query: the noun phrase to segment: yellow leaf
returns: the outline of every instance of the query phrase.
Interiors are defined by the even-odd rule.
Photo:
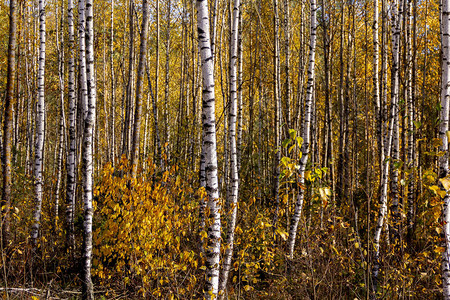
[[[447,177],[443,178],[439,179],[439,180],[442,184],[445,190],[448,191],[450,188],[450,179]]]
[[[445,247],[437,246],[434,251],[437,253],[443,253],[445,251]]]
[[[332,247],[332,248],[338,256],[339,255],[340,255],[339,251],[333,246]]]
[[[304,176],[306,180],[311,181],[311,171],[309,170],[307,171],[306,171]]]

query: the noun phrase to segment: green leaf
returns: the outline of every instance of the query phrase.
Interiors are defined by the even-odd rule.
[[[318,168],[317,169],[316,167],[315,172],[318,176],[320,178],[322,178],[322,170]]]
[[[301,137],[297,137],[296,140],[297,141],[297,145],[301,148],[301,147],[303,143],[303,138]]]
[[[419,129],[421,126],[422,125],[420,121],[413,121],[414,125],[416,128],[417,129]]]
[[[290,144],[291,140],[289,139],[285,139],[282,143],[282,147],[285,148]]]
[[[290,161],[290,158],[288,157],[282,157],[281,162],[284,166],[287,166]]]
[[[292,129],[289,129],[289,134],[291,138],[291,139],[295,139],[297,132],[296,134],[296,130]]]

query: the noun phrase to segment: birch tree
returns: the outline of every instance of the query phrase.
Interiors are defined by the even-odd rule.
[[[141,104],[144,74],[146,59],[147,44],[148,26],[149,21],[148,19],[149,9],[148,0],[143,0],[142,6],[143,11],[141,33],[141,40],[140,49],[138,70],[136,86],[135,114],[134,119],[134,123],[132,144],[131,155],[132,173],[132,177],[135,178],[137,173],[137,166],[139,159],[140,128],[140,124],[142,108],[142,104]]]
[[[69,131],[69,137],[67,159],[66,164],[67,172],[66,195],[66,245],[69,250],[74,247],[74,225],[73,221],[74,217],[76,182],[75,168],[76,156],[76,106],[75,83],[75,56],[74,39],[73,0],[68,0],[68,26],[69,52],[68,71],[69,75],[68,82],[68,91],[69,113],[68,119]]]
[[[133,83],[134,65],[134,19],[135,7],[134,0],[130,0],[129,3],[129,49],[127,82],[126,87],[125,102],[127,103],[123,109],[125,109],[125,119],[123,124],[122,141],[122,154],[129,158],[130,146],[131,135],[130,133],[132,121],[132,90]]]
[[[208,1],[202,0],[196,0],[197,14],[198,44],[201,59],[202,76],[203,82],[202,103],[202,125],[203,129],[202,156],[204,156],[205,172],[205,188],[207,192],[207,205],[209,209],[209,224],[207,240],[206,257],[206,282],[204,292],[205,299],[212,299],[217,297],[219,284],[220,241],[221,222],[220,221],[220,206],[218,202],[219,193],[218,188],[217,165],[216,138],[215,113],[215,103],[214,70],[211,48],[208,6]]]
[[[65,121],[64,98],[65,91],[64,82],[64,43],[63,19],[63,15],[64,17],[63,2],[60,7],[60,27],[57,31],[58,59],[58,72],[59,86],[60,98],[59,96],[60,104],[60,110],[59,133],[59,137],[57,155],[57,176],[55,196],[55,226],[57,226],[59,217],[59,201],[62,182],[63,160],[64,139],[65,135]]]
[[[10,220],[11,190],[11,185],[12,181],[11,176],[11,146],[12,124],[12,109],[14,102],[13,87],[14,89],[14,76],[16,65],[16,24],[17,20],[16,5],[17,4],[15,0],[9,0],[9,38],[8,43],[7,74],[6,93],[4,105],[4,116],[2,157],[2,166],[3,178],[1,206],[2,216],[1,220],[2,248],[6,246],[9,240]]]
[[[304,177],[309,154],[311,123],[312,116],[314,87],[315,67],[315,58],[316,38],[317,20],[316,11],[317,9],[315,0],[311,0],[310,3],[310,46],[308,76],[307,88],[304,113],[304,120],[303,122],[304,126],[302,134],[303,141],[302,148],[302,156],[300,161],[299,174],[299,182],[302,187],[305,183]],[[299,188],[289,231],[288,244],[288,251],[289,259],[293,260],[296,235],[304,200],[304,189]]]
[[[398,130],[396,130],[396,126],[398,126],[398,111],[399,89],[400,39],[401,24],[399,8],[401,5],[397,6],[397,2],[394,0],[392,7],[392,22],[393,26],[392,43],[393,47],[392,56],[392,67],[391,78],[392,82],[391,99],[391,109],[389,121],[389,128],[385,146],[385,157],[387,158],[391,156],[391,152],[395,152],[396,145],[395,138],[398,142]],[[372,288],[375,293],[377,289],[377,283],[380,265],[379,257],[380,255],[380,239],[387,211],[387,201],[389,169],[390,163],[388,159],[385,159],[383,163],[381,179],[381,189],[379,203],[380,205],[379,212],[374,235],[373,250],[372,283]],[[397,133],[397,139],[395,137]],[[395,204],[393,201],[393,207]]]
[[[110,157],[113,167],[115,164],[116,149],[115,126],[115,107],[116,93],[115,89],[116,83],[114,65],[114,5],[115,1],[111,0],[111,15],[110,20],[111,24],[110,31],[110,59],[111,91],[110,116],[111,120],[111,128],[110,132],[111,136],[111,147],[110,151],[111,155]]]
[[[273,0],[274,14],[274,58],[274,74],[274,89],[273,96],[274,94],[275,114],[275,140],[274,179],[274,191],[275,203],[276,207],[274,219],[273,221],[274,229],[275,230],[279,215],[280,201],[279,193],[280,181],[280,166],[279,166],[281,158],[281,112],[280,69],[280,62],[279,39],[279,23],[278,4],[278,0]]]
[[[231,214],[229,216],[225,252],[223,260],[223,267],[220,285],[221,297],[224,297],[230,269],[233,252],[234,242],[234,234],[236,225],[238,193],[239,189],[239,181],[236,136],[237,106],[237,69],[238,47],[238,42],[240,6],[240,0],[234,0],[233,2],[231,34],[230,55],[230,71],[229,75],[230,93],[229,134],[229,142],[231,158],[230,161],[231,185],[229,196],[226,200],[226,212]]]
[[[36,111],[36,133],[35,156],[34,174],[35,186],[35,206],[33,214],[33,222],[31,230],[31,242],[33,246],[37,246],[40,225],[43,194],[43,162],[45,119],[45,96],[44,92],[45,76],[45,62],[46,40],[46,16],[45,11],[46,5],[45,0],[39,0],[39,33],[40,39],[38,69],[38,99]]]
[[[92,230],[93,208],[92,200],[93,196],[93,142],[96,107],[96,89],[94,59],[94,43],[93,8],[93,0],[86,0],[85,4],[86,20],[86,29],[85,33],[86,49],[86,83],[88,94],[87,102],[88,106],[88,110],[84,122],[84,140],[82,153],[83,159],[83,209],[84,213],[83,232],[82,263],[82,299],[94,299],[93,292],[93,286],[91,277],[92,239]],[[84,6],[84,0],[80,0],[81,6]]]

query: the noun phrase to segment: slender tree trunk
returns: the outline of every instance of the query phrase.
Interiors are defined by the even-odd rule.
[[[61,34],[59,35],[57,29],[57,43],[59,48],[58,51],[59,88],[60,90],[60,115],[59,142],[57,146],[58,147],[57,168],[57,176],[55,198],[55,207],[54,211],[55,215],[55,228],[57,229],[58,222],[59,218],[59,201],[62,182],[63,160],[64,138],[66,130],[65,127],[65,119],[64,96],[65,91],[64,84],[64,33],[63,28],[64,10],[63,8],[64,4],[62,3],[60,7],[61,16],[60,17],[60,30]],[[60,35],[60,40],[58,40]]]
[[[408,24],[405,24],[407,31],[407,81],[408,82],[407,89],[407,114],[408,118],[407,120],[408,124],[407,139],[407,168],[409,169],[408,188],[408,192],[407,197],[408,201],[407,222],[407,241],[409,246],[413,246],[411,244],[413,240],[414,215],[415,185],[415,158],[414,160],[415,146],[414,121],[414,106],[413,83],[413,77],[414,69],[412,43],[412,30],[413,22],[411,13],[412,11],[412,1],[408,0],[407,17]]]
[[[91,280],[92,237],[93,203],[92,205],[93,191],[93,143],[96,108],[96,87],[94,61],[94,43],[93,8],[93,0],[86,0],[85,9],[86,7],[86,29],[85,33],[86,43],[86,75],[88,95],[88,110],[86,118],[84,120],[84,139],[82,155],[83,157],[83,196],[84,216],[83,229],[82,266],[82,299],[94,299],[92,279]]]
[[[305,181],[304,176],[309,154],[311,124],[313,105],[314,84],[315,72],[315,59],[316,37],[317,22],[316,21],[316,0],[311,0],[310,3],[311,18],[310,41],[309,66],[308,73],[307,93],[306,95],[304,119],[304,127],[302,136],[303,140],[302,151],[302,156],[300,161],[299,176],[299,184],[304,187]],[[291,219],[288,242],[288,251],[289,259],[292,260],[294,255],[295,240],[304,200],[304,192],[303,188],[299,188],[295,204],[294,213]]]
[[[135,113],[132,145],[131,154],[132,173],[132,177],[135,178],[137,174],[137,166],[139,159],[140,129],[140,123],[142,107],[141,101],[142,97],[142,90],[144,74],[144,70],[146,62],[147,41],[148,31],[148,25],[149,21],[148,19],[149,9],[148,0],[143,0],[142,7],[143,12],[141,32],[141,39],[139,61],[136,88]]]
[[[153,108],[153,113],[155,120],[155,128],[157,128],[158,120],[158,109],[157,105],[159,102],[159,69],[160,53],[159,49],[160,35],[160,15],[159,0],[156,0],[156,51],[155,74],[155,94]],[[158,130],[155,136],[156,150],[157,151],[156,156],[160,162],[161,160],[160,167],[163,171],[164,167],[164,160],[162,157],[162,151],[159,131]]]
[[[46,35],[45,0],[39,0],[39,25],[40,39],[39,56],[38,79],[38,95],[36,129],[35,160],[34,176],[35,178],[35,206],[33,214],[33,223],[31,231],[31,243],[35,248],[38,240],[41,216],[41,211],[43,195],[43,152],[44,150],[45,102],[44,86],[45,82],[45,61]]]
[[[391,155],[386,154],[386,157],[391,156],[392,161],[391,163],[392,167],[391,191],[392,204],[393,232],[394,241],[397,242],[400,240],[400,217],[398,185],[399,169],[395,166],[400,157],[400,137],[399,118],[400,68],[401,35],[402,27],[403,5],[405,0],[399,2],[396,20],[393,36],[393,47],[393,56],[399,56],[393,58],[391,81],[392,81],[392,99],[395,99],[395,104],[396,103],[393,120],[394,124],[393,137],[391,148]]]
[[[399,75],[400,29],[400,14],[397,6],[394,0],[394,3],[392,13],[393,21],[392,23],[394,27],[392,37],[393,53],[391,78],[392,82],[391,110],[389,124],[389,130],[385,146],[386,157],[390,157],[392,151],[394,159],[398,143],[398,132],[397,128],[398,124]],[[378,277],[380,265],[379,257],[380,255],[380,243],[381,233],[384,226],[384,221],[387,211],[387,202],[388,182],[390,161],[386,159],[384,162],[381,183],[380,205],[378,218],[374,236],[373,249],[372,285],[373,292],[376,293],[378,286]],[[397,200],[397,207],[392,209],[394,215],[398,210],[398,197]],[[395,189],[396,185],[391,185],[391,193],[393,188]],[[393,202],[393,207],[396,203],[394,197]],[[395,182],[395,178],[393,178],[393,182]]]
[[[215,46],[217,38],[217,25],[218,11],[220,3],[219,0],[212,0],[214,1],[213,5],[212,18],[211,39],[211,49],[213,57],[214,62],[213,65],[215,65],[215,59],[216,53]]]
[[[84,133],[84,121],[87,115],[88,109],[88,95],[86,75],[86,53],[85,30],[86,26],[85,7],[85,0],[78,0],[78,25],[79,59],[79,63],[78,68],[79,72],[78,81],[78,117],[77,121],[78,123],[78,129],[77,133],[78,139],[78,143],[77,150],[82,148]],[[82,156],[82,152],[80,150],[78,154],[78,159],[77,166],[81,165]],[[76,177],[78,175],[75,173]]]
[[[237,166],[238,176],[240,173],[241,168],[242,148],[242,139],[243,117],[243,86],[242,88],[243,82],[243,56],[242,33],[242,13],[239,14],[239,21],[238,44],[238,70],[237,95],[238,107],[237,144]],[[252,113],[250,113],[249,119],[251,124],[253,122]],[[242,11],[242,1],[239,6],[241,6],[240,11]],[[251,131],[250,129],[250,136],[252,136]],[[254,75],[251,76],[254,77]]]
[[[230,161],[231,186],[229,196],[226,200],[226,212],[230,214],[227,231],[226,246],[223,261],[223,270],[222,270],[220,286],[221,298],[224,299],[233,254],[234,242],[234,234],[236,225],[238,193],[239,189],[239,178],[237,162],[236,128],[237,110],[237,69],[238,47],[239,30],[240,0],[234,0],[233,4],[230,53],[230,82],[230,98],[229,131],[229,142],[231,158]]]
[[[122,154],[129,158],[130,148],[129,150],[131,136],[130,135],[130,131],[132,123],[131,117],[133,105],[132,96],[132,92],[134,69],[134,0],[130,0],[129,5],[129,40],[129,56],[128,73],[127,77],[128,79],[126,87],[126,103],[125,118],[123,126],[122,150]]]
[[[114,0],[111,0],[111,24],[110,31],[111,29],[110,44],[110,64],[111,86],[111,101],[110,106],[111,130],[110,132],[111,138],[110,137],[111,142],[110,157],[113,167],[115,164],[116,151],[115,128],[115,98],[116,100],[115,92],[116,84],[115,80],[114,63]]]
[[[378,146],[380,158],[380,175],[382,172],[382,165],[384,162],[384,149],[382,131],[381,108],[380,100],[379,83],[379,41],[378,37],[379,19],[379,14],[378,1],[374,1],[374,20],[372,28],[373,30],[373,99],[375,110],[376,128],[377,132]]]
[[[274,195],[276,208],[274,217],[273,222],[273,229],[275,233],[275,230],[279,215],[280,203],[279,192],[280,182],[279,178],[280,172],[281,148],[281,107],[280,84],[280,63],[279,40],[279,25],[278,4],[278,0],[274,0],[273,4],[274,6],[274,75],[274,89],[273,96],[274,94],[275,114],[275,142],[274,173],[273,177],[274,183]]]
[[[7,246],[9,242],[10,220],[11,190],[12,179],[11,178],[11,146],[12,124],[12,119],[14,100],[13,90],[14,84],[14,76],[16,64],[16,24],[17,20],[16,5],[16,0],[9,0],[9,29],[7,77],[6,90],[6,95],[4,105],[4,117],[2,157],[2,166],[3,178],[1,207],[2,215],[1,223],[2,231],[2,248]]]
[[[146,69],[148,82],[149,86],[149,90],[151,95],[152,100],[153,116],[154,117],[155,141],[157,149],[156,152],[156,161],[160,163],[160,167],[163,167],[163,160],[161,155],[161,151],[160,132],[158,122],[158,117],[157,108],[156,97],[152,90],[150,74],[147,64]]]
[[[340,121],[339,136],[339,140],[338,161],[337,172],[339,175],[338,179],[337,186],[338,201],[342,202],[345,192],[345,185],[344,181],[345,173],[344,166],[345,162],[344,153],[346,145],[345,144],[346,139],[345,132],[346,134],[345,119],[345,109],[346,103],[344,103],[345,99],[344,94],[344,60],[343,56],[344,48],[344,28],[345,24],[344,19],[345,5],[345,1],[342,1],[341,6],[340,40],[339,61],[340,70],[339,89],[339,117]]]
[[[165,62],[165,78],[164,101],[164,118],[165,140],[164,151],[166,159],[169,163],[170,159],[170,147],[169,147],[171,136],[171,132],[169,118],[169,96],[170,74],[170,51],[171,43],[170,45],[171,23],[171,0],[168,0],[167,5],[167,13],[166,17],[167,23],[166,33],[165,48],[166,61]]]
[[[201,0],[196,0],[197,12],[197,20],[199,47],[201,58],[203,85],[203,109],[202,113],[203,131],[202,153],[205,157],[204,161],[205,165],[206,189],[207,192],[210,224],[208,231],[206,254],[206,281],[204,297],[207,299],[212,299],[217,297],[219,284],[220,243],[220,233],[221,229],[220,216],[220,206],[218,201],[219,195],[218,187],[217,168],[216,138],[215,115],[214,69],[213,65],[211,49],[209,23],[209,17],[207,1]]]
[[[67,171],[66,202],[66,246],[69,251],[74,248],[74,214],[75,206],[76,184],[75,161],[76,163],[76,109],[75,80],[75,63],[74,32],[73,9],[74,9],[73,0],[68,0],[68,7],[69,49],[69,61],[68,68],[69,72],[68,87],[69,95],[68,93],[69,109],[69,137],[67,161],[66,165]]]
[[[291,119],[291,90],[290,67],[290,58],[291,54],[290,45],[291,32],[290,17],[290,0],[284,0],[284,29],[285,39],[284,43],[285,53],[285,68],[284,72],[285,80],[285,94],[286,116],[286,127],[285,125],[286,131],[284,132],[288,133],[288,130],[292,128]],[[290,137],[287,133],[286,138]]]

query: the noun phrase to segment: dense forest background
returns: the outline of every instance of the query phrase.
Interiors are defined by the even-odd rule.
[[[448,0],[318,0],[207,0],[106,0],[11,0],[0,2],[0,60],[2,184],[1,290],[5,298],[73,297],[114,299],[127,298],[187,299],[223,297],[233,299],[429,299],[450,299],[450,228],[448,158],[450,88],[450,8]]]

